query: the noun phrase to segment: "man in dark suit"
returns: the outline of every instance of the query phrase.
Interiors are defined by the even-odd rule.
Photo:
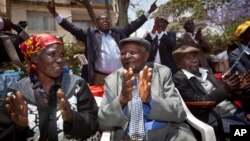
[[[250,71],[250,21],[248,20],[238,26],[236,31],[235,34],[236,37],[240,43],[240,47],[239,47],[234,50],[230,52],[228,58],[230,67],[232,72],[239,72],[243,77],[244,78],[248,78]],[[243,107],[247,110],[248,116],[247,116],[250,121],[250,103],[248,98],[247,100],[243,100]],[[250,86],[246,84],[250,82],[247,82],[248,79],[245,79],[246,85],[242,92],[243,95],[249,95],[250,91]]]
[[[149,41],[151,43],[152,47],[148,61],[149,62],[154,62],[160,64],[162,64],[168,67],[169,67],[173,74],[178,71],[175,63],[173,59],[172,52],[176,45],[176,33],[172,32],[167,32],[165,31],[167,26],[169,23],[166,16],[161,16],[155,18],[155,22],[152,31],[146,35],[145,39]]]
[[[173,56],[179,69],[179,70],[173,77],[174,82],[176,87],[179,91],[184,101],[215,101],[217,105],[214,109],[217,113],[221,116],[224,130],[225,133],[229,133],[229,128],[231,124],[238,125],[248,125],[250,124],[247,120],[245,111],[235,106],[230,100],[238,90],[241,84],[240,78],[238,74],[227,75],[222,78],[222,85],[219,84],[215,78],[212,73],[205,69],[199,67],[199,54],[200,50],[194,47],[190,46],[182,46],[173,52]],[[215,119],[216,119],[212,114],[211,116],[209,109],[199,108],[190,109],[193,114],[199,119],[215,127],[218,126]]]
[[[79,40],[84,42],[86,47],[85,54],[87,58],[88,62],[88,66],[83,66],[82,75],[88,82],[91,85],[104,85],[104,78],[115,70],[121,67],[122,65],[119,58],[120,51],[118,46],[118,42],[122,39],[128,37],[146,22],[148,17],[153,11],[157,9],[156,1],[152,4],[148,12],[141,16],[137,19],[124,27],[119,28],[117,27],[110,27],[110,22],[108,17],[105,13],[97,17],[96,22],[97,24],[95,29],[87,28],[88,29],[83,29],[74,25],[63,18],[56,12],[55,7],[54,1],[53,0],[48,3],[47,7],[50,12],[56,19],[60,26],[61,26],[68,31],[73,35]]]

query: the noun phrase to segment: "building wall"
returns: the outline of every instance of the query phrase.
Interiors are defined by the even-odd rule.
[[[45,3],[39,5],[35,5],[35,3],[30,3],[24,2],[26,3],[12,3],[11,8],[11,19],[13,23],[17,23],[20,21],[28,21],[28,12],[36,11],[44,13],[49,13],[49,16],[54,19],[48,11]],[[73,6],[67,5],[58,5],[57,3],[56,8],[57,12],[63,17],[72,22],[72,20],[76,20],[87,21],[89,25],[91,22],[90,18],[87,11],[84,7],[77,6],[71,5]],[[64,41],[68,42],[75,41],[76,41],[74,37],[68,32],[66,31],[62,28],[55,22],[55,30],[32,30],[28,28],[26,28],[27,34],[32,35],[42,33],[48,33],[64,37]],[[102,8],[101,9],[99,5],[94,11],[97,15],[105,12],[105,7]],[[93,26],[95,25],[91,25],[89,26]],[[30,24],[32,23],[27,23]]]

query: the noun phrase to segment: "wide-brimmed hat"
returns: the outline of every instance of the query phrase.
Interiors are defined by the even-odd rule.
[[[250,21],[245,21],[244,23],[240,24],[237,28],[236,33],[235,31],[235,35],[237,38],[241,36],[239,35],[242,35],[250,26]]]
[[[151,48],[151,43],[144,39],[145,38],[134,37],[131,37],[127,38],[120,40],[119,44],[120,50],[123,46],[123,45],[129,42],[133,42],[137,43],[141,45],[149,52],[150,52]]]
[[[179,48],[172,53],[173,55],[174,61],[175,59],[176,64],[178,64],[182,57],[183,58],[186,54],[191,53],[199,53],[200,51],[200,50],[194,47],[190,46],[183,46]]]

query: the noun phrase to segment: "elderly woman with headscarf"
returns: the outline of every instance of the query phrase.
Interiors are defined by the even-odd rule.
[[[22,53],[23,53],[29,64],[29,75],[14,83],[8,88],[5,100],[1,108],[0,131],[0,140],[25,140],[54,141],[71,139],[69,140],[82,140],[88,138],[97,131],[97,114],[98,108],[94,98],[89,89],[85,80],[75,75],[61,72],[65,64],[64,55],[64,47],[62,42],[54,36],[47,34],[41,34],[30,37],[27,41],[23,42],[19,47]]]

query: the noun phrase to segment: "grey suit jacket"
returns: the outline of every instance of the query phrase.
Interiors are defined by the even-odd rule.
[[[147,119],[169,122],[167,123],[180,123],[184,121],[186,117],[186,114],[182,106],[180,98],[175,89],[174,84],[172,80],[172,75],[170,69],[165,66],[158,64],[154,64],[151,91],[151,95],[153,103],[150,114]],[[125,136],[125,132],[128,126],[130,115],[130,108],[129,103],[123,110],[119,101],[119,96],[121,92],[122,88],[123,74],[123,68],[121,68],[106,77],[104,87],[105,88],[104,95],[101,105],[98,112],[99,119],[99,123],[100,127],[104,130],[111,130],[109,129],[115,130],[115,140],[120,140]],[[165,134],[163,129],[161,133],[157,132],[157,134]]]

